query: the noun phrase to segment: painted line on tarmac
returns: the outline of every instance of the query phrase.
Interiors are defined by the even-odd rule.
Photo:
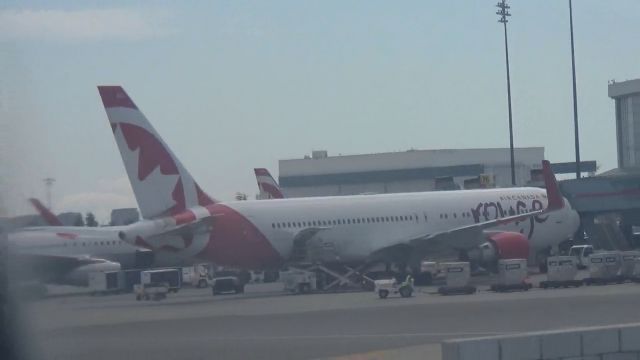
[[[508,332],[428,332],[423,333],[406,333],[384,334],[344,334],[322,335],[289,335],[267,336],[242,336],[220,337],[209,337],[209,339],[216,340],[285,340],[298,339],[302,340],[307,339],[347,339],[370,338],[384,338],[407,337],[428,337],[471,336],[488,336],[512,334]]]

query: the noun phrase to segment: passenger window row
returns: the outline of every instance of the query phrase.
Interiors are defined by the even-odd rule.
[[[453,212],[450,217],[449,214],[445,213],[440,214],[440,219],[448,219],[449,217],[456,218],[458,217],[458,213]],[[459,213],[460,217],[465,218],[469,218],[471,217],[471,213],[469,212],[461,212],[463,213]]]
[[[120,245],[124,242],[121,240],[117,241],[113,240],[114,241],[107,241],[93,242],[94,247],[95,246],[114,246],[120,244]],[[70,246],[75,247],[80,245],[85,246],[89,245],[90,247],[92,244],[90,241],[89,243],[85,242],[79,243],[81,242],[65,242],[61,244],[62,246],[66,247]]]
[[[417,220],[417,218],[412,215],[404,216],[392,216],[376,217],[356,218],[344,219],[324,220],[302,221],[284,222],[272,223],[272,228],[304,228],[322,226],[336,226],[341,225],[364,224],[378,223],[403,222]]]

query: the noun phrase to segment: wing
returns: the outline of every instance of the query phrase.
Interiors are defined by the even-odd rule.
[[[101,263],[106,262],[107,260],[86,255],[76,256],[52,255],[34,254],[22,253],[24,254],[15,254],[11,259],[11,268],[20,278],[37,279],[46,282],[54,281],[64,276],[75,269],[85,265]]]
[[[442,232],[426,234],[409,239],[405,239],[397,244],[380,250],[374,255],[378,257],[396,257],[400,255],[410,257],[414,260],[423,258],[427,255],[439,257],[444,257],[456,254],[461,250],[468,250],[478,246],[486,241],[485,232],[492,228],[512,223],[525,221],[532,217],[558,210],[564,207],[564,200],[561,196],[557,182],[551,170],[550,163],[546,160],[542,163],[548,202],[547,209],[534,211],[478,223],[450,229]]]
[[[495,227],[512,223],[525,221],[531,217],[544,214],[546,210],[540,210],[532,212],[484,222],[452,229],[443,232],[431,234],[423,237],[411,239],[409,242],[410,246],[415,249],[418,254],[422,253],[433,252],[439,250],[443,253],[457,252],[461,250],[468,250],[478,246],[486,241],[485,231]]]

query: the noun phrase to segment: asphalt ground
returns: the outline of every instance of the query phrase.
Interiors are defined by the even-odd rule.
[[[492,293],[483,284],[475,295],[438,296],[435,287],[420,287],[413,297],[380,299],[372,292],[331,294],[287,295],[268,293],[221,296],[212,296],[210,289],[184,289],[162,301],[136,301],[133,295],[55,297],[26,303],[24,308],[34,350],[45,359],[302,359],[337,357],[360,359],[427,358],[440,359],[439,343],[446,339],[575,327],[639,322],[640,283],[620,284],[549,290],[534,289],[524,292]]]

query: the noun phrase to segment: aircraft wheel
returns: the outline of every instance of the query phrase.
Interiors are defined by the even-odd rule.
[[[379,290],[378,292],[379,298],[384,299],[388,297],[389,293],[389,291],[387,290]]]

